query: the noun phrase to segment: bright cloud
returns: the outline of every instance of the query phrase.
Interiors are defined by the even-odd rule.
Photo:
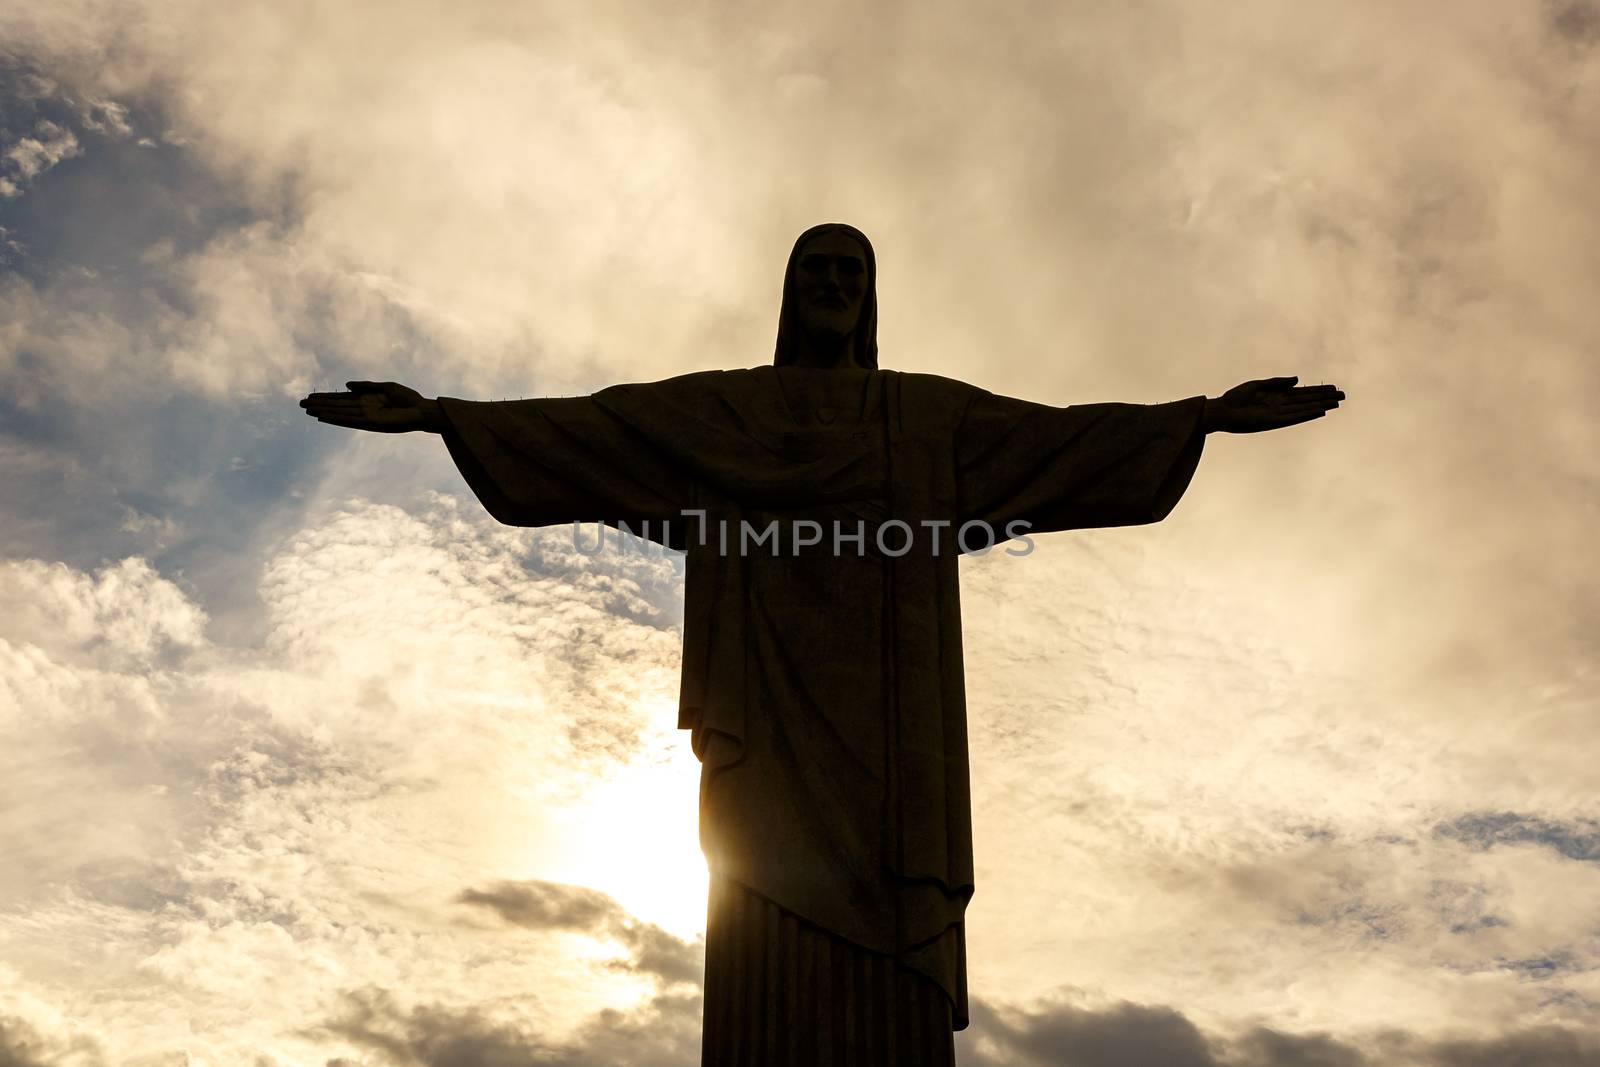
[[[569,531],[508,532],[443,500],[419,516],[359,504],[294,537],[266,567],[269,640],[254,654],[216,646],[203,637],[204,616],[180,588],[134,558],[89,574],[35,562],[8,563],[2,575],[7,730],[29,740],[6,756],[7,899],[30,907],[3,924],[7,959],[29,971],[21,987],[58,1004],[129,1060],[170,1046],[176,1020],[192,1014],[212,1029],[183,1042],[197,1061],[223,1063],[247,1050],[308,1048],[280,1020],[332,1017],[342,998],[363,987],[403,990],[412,1003],[474,1005],[470,992],[481,979],[525,995],[520,1021],[559,1036],[639,982],[607,967],[605,949],[568,957],[569,939],[509,937],[483,925],[456,898],[477,882],[574,872],[627,898],[637,875],[620,857],[648,859],[656,886],[686,888],[653,916],[692,936],[703,904],[704,871],[694,850],[694,758],[670,758],[676,639],[639,597],[653,584],[677,582],[671,561],[622,556],[604,569],[572,548]],[[567,819],[608,835],[609,863],[562,839]],[[668,813],[611,811],[616,794]],[[161,990],[160,1006],[136,1008],[148,988]],[[79,965],[62,948],[99,946]]]

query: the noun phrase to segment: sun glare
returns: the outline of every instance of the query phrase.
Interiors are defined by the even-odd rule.
[[[690,749],[687,734],[676,729],[652,729],[641,738],[641,749],[632,761],[585,792],[580,800],[547,815],[555,838],[542,847],[541,877],[594,888],[610,895],[633,916],[687,939],[703,933],[709,877],[697,836],[699,763]],[[651,714],[652,722],[664,721],[661,716]]]

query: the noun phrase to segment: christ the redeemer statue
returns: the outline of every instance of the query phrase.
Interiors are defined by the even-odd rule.
[[[997,395],[945,377],[877,369],[874,250],[855,228],[833,223],[808,230],[795,243],[785,275],[774,366],[697,373],[570,398],[488,402],[426,397],[398,383],[349,382],[350,392],[311,394],[301,405],[323,423],[382,432],[438,432],[467,482],[495,519],[508,524],[622,523],[687,553],[680,722],[701,762],[700,835],[710,874],[702,1063],[708,1067],[937,1067],[954,1063],[952,1032],[968,1025],[964,916],[974,885],[957,557],[1021,534],[1159,522],[1188,487],[1207,433],[1267,431],[1321,417],[1344,397],[1334,385],[1296,387],[1294,377],[1247,382],[1221,395],[1153,405],[1110,403],[1052,407]]]

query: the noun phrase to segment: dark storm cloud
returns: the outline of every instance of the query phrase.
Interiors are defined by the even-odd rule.
[[[1413,1039],[1399,1039],[1394,1046],[1395,1050],[1412,1056],[1411,1062],[1428,1067],[1600,1067],[1600,1036],[1556,1027],[1534,1027],[1489,1039],[1467,1040],[1446,1040],[1429,1043],[1418,1042]]]
[[[1369,1062],[1363,1054],[1345,1043],[1323,1034],[1298,1035],[1285,1033],[1269,1028],[1258,1028],[1235,1043],[1226,1062],[1235,1067],[1363,1067]]]
[[[1591,46],[1600,41],[1600,7],[1591,0],[1547,0],[1547,8],[1551,27],[1558,36],[1574,44],[1586,47]]]
[[[632,953],[630,967],[637,972],[651,974],[665,982],[702,984],[704,979],[703,946],[686,942],[652,924],[641,924],[621,934]]]
[[[0,1067],[44,1067],[43,1061],[38,1056],[40,1052],[36,1037],[31,1030],[19,1020],[0,1017]]]
[[[701,1005],[699,995],[659,995],[635,1012],[603,1011],[583,1024],[570,1041],[549,1041],[509,1023],[495,1021],[473,1010],[421,1006],[405,1011],[391,994],[373,989],[346,995],[344,1013],[310,1033],[325,1039],[342,1039],[384,1057],[384,1062],[402,1067],[690,1067],[698,1062],[698,1027]]]
[[[964,1067],[1217,1067],[1600,1067],[1600,1036],[1552,1026],[1522,1029],[1494,1037],[1429,1037],[1392,1030],[1360,1040],[1321,1033],[1295,1034],[1260,1026],[1231,1038],[1206,1034],[1183,1014],[1170,1008],[1125,1003],[1099,1011],[1058,1004],[1032,1011],[1001,1011],[975,999],[972,1028],[956,1037]]]
[[[1367,1059],[1354,1047],[1324,1034],[1295,1035],[1260,1027],[1231,1042],[1208,1036],[1182,1013],[1170,1008],[1126,1003],[1101,1011],[1057,1004],[1029,1012],[999,1011],[980,1001],[973,1001],[973,1026],[957,1038],[966,1067],[1011,1067],[1021,1064],[1055,1067],[1366,1067]]]
[[[616,968],[653,976],[665,983],[700,983],[703,979],[703,946],[678,939],[656,925],[638,922],[608,895],[589,888],[535,880],[495,882],[482,889],[469,889],[460,894],[457,901],[491,909],[507,922],[533,930],[562,930],[613,938],[630,950],[629,960],[615,964]]]
[[[496,1024],[469,1011],[453,1012],[425,1007],[404,1013],[386,993],[369,991],[346,996],[344,1014],[320,1028],[322,1036],[343,1038],[363,1048],[381,1054],[389,1063],[435,1067],[566,1067],[576,1061],[509,1026]]]
[[[1011,1052],[1041,1063],[1059,1063],[1076,1067],[1127,1067],[1132,1064],[1162,1064],[1171,1067],[1211,1067],[1215,1062],[1205,1036],[1182,1014],[1169,1008],[1123,1004],[1102,1013],[1064,1005],[1030,1014],[1011,1024],[992,1012],[974,1012],[973,1028],[994,1037]],[[1012,1062],[1007,1056],[995,1062]]]
[[[609,895],[585,887],[538,881],[497,882],[484,889],[467,889],[457,898],[461,902],[490,908],[508,922],[533,929],[551,929],[600,932],[623,912]]]
[[[0,1015],[0,1067],[56,1067],[70,1063],[74,1067],[103,1067],[105,1060],[92,1040],[82,1037],[66,1041],[56,1041],[48,1039],[25,1021],[12,1016]]]
[[[1486,850],[1498,845],[1519,844],[1543,845],[1570,859],[1588,862],[1600,861],[1600,821],[1590,819],[1556,820],[1533,815],[1502,811],[1470,813],[1436,826],[1434,831],[1437,836],[1457,840],[1471,847]]]

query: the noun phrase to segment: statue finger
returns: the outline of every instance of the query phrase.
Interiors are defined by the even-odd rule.
[[[323,413],[354,416],[362,414],[363,409],[361,405],[353,403],[335,403],[326,402],[308,403],[304,402],[300,405],[311,415],[319,415]]]
[[[314,416],[318,421],[326,424],[355,429],[371,429],[373,424],[369,420],[353,416],[347,417],[331,414],[324,414]]]
[[[1286,395],[1281,402],[1283,406],[1316,404],[1320,405],[1335,404],[1344,399],[1343,394],[1336,391],[1328,393],[1304,394],[1296,392]]]
[[[1308,419],[1322,417],[1327,414],[1327,409],[1306,409],[1276,413],[1270,421],[1274,426],[1283,426],[1292,425]]]
[[[1328,399],[1326,400],[1298,401],[1281,405],[1276,408],[1276,413],[1280,415],[1295,415],[1313,411],[1326,411],[1337,407],[1339,401]]]

